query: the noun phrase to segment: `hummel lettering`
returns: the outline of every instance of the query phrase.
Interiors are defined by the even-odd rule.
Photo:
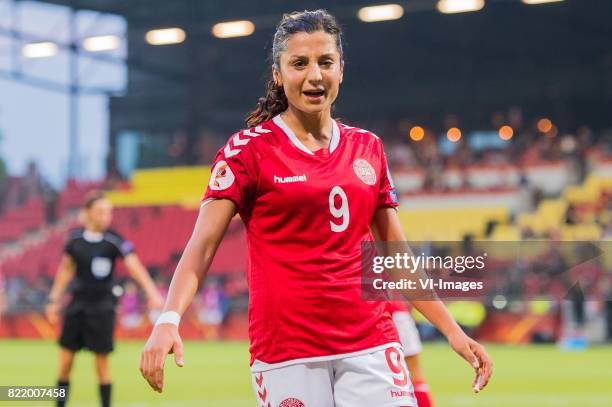
[[[305,174],[297,176],[281,177],[274,175],[274,183],[278,183],[282,184],[286,183],[305,182],[307,181],[307,178]]]
[[[398,391],[390,390],[391,396],[392,397],[396,398],[399,397],[409,397],[410,395],[410,393],[409,392],[404,390]]]

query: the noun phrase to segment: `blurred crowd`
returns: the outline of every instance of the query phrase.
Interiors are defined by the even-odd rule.
[[[595,160],[612,160],[612,130],[594,133],[589,127],[581,127],[574,131],[563,131],[553,126],[547,133],[536,128],[519,130],[503,140],[493,131],[461,135],[458,140],[451,142],[446,136],[424,128],[422,135],[412,133],[413,126],[400,122],[370,128],[381,128],[379,134],[384,140],[390,168],[393,173],[418,171],[426,176],[422,189],[426,192],[444,192],[450,188],[443,181],[444,172],[450,170],[461,172],[476,167],[515,167],[520,171],[529,166],[551,163],[564,163],[572,175],[570,184],[581,184],[586,178]],[[245,313],[248,305],[247,285],[242,272],[210,277],[196,298],[188,316],[207,327],[207,337],[219,337],[224,322],[232,312]],[[47,223],[52,224],[58,217],[58,194],[40,173],[35,163],[30,163],[24,175],[9,176],[0,161],[0,213],[23,206],[26,202],[36,199],[43,203]],[[42,272],[32,281],[18,277],[2,282],[5,307],[8,314],[27,311],[41,312],[44,308],[52,281],[48,272]],[[560,226],[596,224],[601,228],[603,240],[612,239],[612,191],[603,193],[595,203],[568,205]],[[120,279],[116,293],[119,309],[118,321],[125,330],[134,329],[150,320],[142,295],[131,281]],[[539,278],[537,287],[529,285],[530,279],[520,277],[520,287],[511,281],[513,274],[508,273],[506,298],[517,298],[537,288],[551,293],[551,286],[544,283],[549,280]],[[209,163],[216,150],[218,140],[208,139],[201,147],[201,159],[191,163]],[[179,136],[169,148],[168,155],[177,159],[168,161],[169,166],[180,163],[181,152],[186,142],[184,136]],[[598,298],[610,308],[607,315],[612,315],[612,302],[603,300],[612,294],[612,280],[608,277],[598,278],[591,281],[601,281],[606,293],[598,291]],[[528,228],[520,228],[522,239],[537,238],[560,240],[560,236],[554,231],[541,235]],[[167,290],[172,270],[153,270],[160,292]],[[107,183],[113,185],[122,179],[114,165],[110,165]],[[545,197],[535,189],[531,208],[535,209],[539,201]],[[559,294],[570,293],[566,284],[561,284]],[[526,176],[521,176],[520,187],[528,188]],[[549,252],[546,261],[555,259],[554,252]],[[480,136],[480,142],[473,141]],[[556,281],[553,273],[550,279]],[[490,231],[496,227],[492,223]]]
[[[211,275],[196,296],[184,317],[195,320],[204,327],[208,338],[220,338],[222,328],[227,316],[231,313],[245,314],[248,306],[248,289],[242,273],[220,276]],[[2,280],[2,295],[3,314],[10,315],[31,312],[43,313],[47,303],[47,299],[52,283],[52,276],[42,273],[33,281],[27,281],[19,277],[11,278],[6,281]],[[149,312],[144,295],[132,280],[125,278],[120,278],[113,290],[118,304],[118,322],[125,331],[138,329],[154,320],[157,316]],[[165,299],[167,295],[172,269],[163,275],[159,275],[154,279],[158,289]]]
[[[460,171],[476,166],[481,167],[494,167],[515,166],[521,169],[533,165],[564,162],[571,170],[573,183],[582,183],[589,169],[589,160],[607,157],[612,157],[612,129],[596,134],[588,127],[582,127],[573,132],[561,132],[555,128],[553,132],[543,133],[535,129],[522,130],[511,136],[509,140],[494,140],[498,137],[495,131],[482,133],[479,141],[474,141],[476,137],[462,136],[457,142],[449,142],[445,135],[439,135],[425,129],[423,137],[417,141],[410,138],[410,128],[401,126],[394,132],[397,136],[385,138],[386,148],[389,163],[392,172],[411,170],[425,171],[426,177],[424,189],[430,191],[443,191],[448,188],[442,181],[442,174],[449,169]],[[398,134],[405,134],[401,138]]]
[[[21,207],[27,202],[33,200],[40,200],[43,204],[45,208],[45,217],[48,223],[53,223],[56,219],[56,206],[58,198],[58,193],[44,177],[40,172],[35,162],[30,162],[27,167],[25,174],[18,176],[9,175],[5,172],[0,171],[0,214],[8,210]]]

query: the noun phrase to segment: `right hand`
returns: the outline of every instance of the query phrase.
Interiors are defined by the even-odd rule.
[[[56,324],[59,319],[60,311],[60,304],[57,302],[52,302],[48,303],[45,310],[46,312],[46,316],[48,320],[51,324]]]
[[[165,323],[155,326],[141,354],[140,365],[140,372],[154,390],[160,393],[163,391],[163,372],[166,356],[171,353],[174,353],[175,362],[179,367],[183,367],[184,363],[183,358],[183,344],[178,331],[178,327],[172,324]]]

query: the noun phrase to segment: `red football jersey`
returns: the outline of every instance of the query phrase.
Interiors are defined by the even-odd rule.
[[[216,156],[204,202],[210,199],[230,199],[235,203],[246,228],[248,253],[249,309],[249,332],[252,370],[257,371],[309,360],[326,360],[388,347],[399,342],[395,328],[383,302],[366,302],[361,299],[361,241],[373,241],[370,226],[376,208],[398,206],[396,193],[389,174],[381,140],[370,132],[334,122],[330,146],[313,152],[304,146],[280,116],[254,127],[234,134]]]

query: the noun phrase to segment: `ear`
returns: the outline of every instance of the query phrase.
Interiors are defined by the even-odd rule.
[[[277,69],[275,65],[272,65],[272,76],[274,81],[278,87],[282,87],[282,77],[279,70]]]
[[[87,214],[85,209],[83,208],[81,208],[78,213],[78,219],[79,223],[83,225],[86,223],[87,219]]]
[[[344,61],[341,61],[340,68],[340,78],[339,83],[341,84],[343,80],[344,63]]]

